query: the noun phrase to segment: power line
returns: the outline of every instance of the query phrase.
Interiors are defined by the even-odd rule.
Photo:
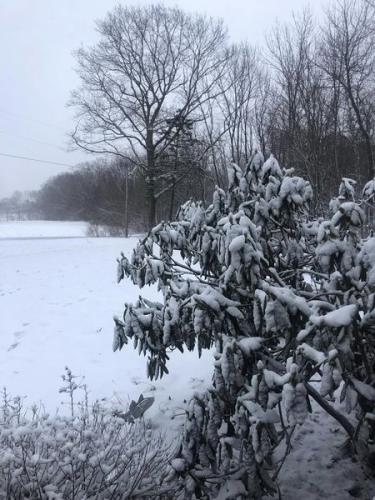
[[[43,160],[30,157],[16,155],[3,153],[0,152],[0,156],[24,160],[37,162],[41,163],[54,165],[59,166],[63,166],[71,168],[75,168],[75,166],[73,165],[63,163],[54,161]]]
[[[58,125],[55,123],[44,121],[37,119],[31,118],[28,116],[1,108],[0,109],[0,113],[4,113],[12,116],[20,118],[24,120],[40,124],[47,127],[51,127],[51,126],[61,131],[66,132],[66,131],[62,126]]]
[[[62,147],[55,144],[43,141],[33,138],[17,134],[13,133],[14,132],[9,132],[2,130],[0,130],[0,134],[5,134],[14,137],[30,141],[40,144],[50,146],[58,149],[62,151],[64,151],[64,149]]]

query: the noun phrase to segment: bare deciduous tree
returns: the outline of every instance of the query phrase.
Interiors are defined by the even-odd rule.
[[[77,54],[78,72],[82,86],[72,94],[71,104],[77,109],[77,124],[72,136],[76,145],[90,152],[111,154],[132,160],[146,180],[149,227],[155,222],[157,195],[157,161],[180,132],[179,128],[172,130],[167,121],[178,114],[182,123],[199,110],[202,103],[215,98],[221,90],[216,85],[217,78],[224,72],[227,55],[225,48],[226,32],[221,21],[201,16],[190,16],[177,9],[156,5],[147,7],[127,7],[119,6],[97,25],[101,39],[94,47],[79,50]]]
[[[375,55],[374,51],[375,37],[375,12],[369,3],[363,0],[342,0],[327,11],[327,21],[323,31],[324,35],[324,41],[322,50],[323,56],[322,64],[327,74],[342,87],[353,115],[353,119],[365,145],[368,165],[368,178],[374,177],[374,154],[372,145],[374,122],[375,72]]]
[[[258,54],[254,48],[245,43],[231,46],[228,68],[228,71],[221,83],[223,91],[221,108],[228,135],[228,140],[231,160],[240,165],[246,165],[251,155],[252,151],[253,136],[252,132],[253,124],[253,114],[256,94],[259,86],[258,69]]]
[[[274,80],[279,90],[277,112],[278,128],[286,132],[282,145],[283,150],[279,153],[282,161],[288,160],[290,166],[296,167],[298,154],[296,150],[296,142],[301,119],[300,102],[305,73],[309,58],[309,50],[312,34],[312,20],[309,11],[304,11],[302,17],[293,17],[293,23],[284,25],[276,25],[267,39],[267,43],[269,55],[268,60],[273,73]],[[288,158],[284,157],[288,151]]]

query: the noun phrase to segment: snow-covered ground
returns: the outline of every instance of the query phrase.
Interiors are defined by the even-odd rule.
[[[0,221],[0,240],[7,238],[42,238],[46,237],[53,238],[61,238],[84,237],[86,236],[87,223],[83,222],[75,222],[61,221],[57,222],[51,221],[18,221],[4,222]]]
[[[146,360],[128,346],[121,352],[112,353],[113,314],[122,315],[124,302],[134,302],[140,293],[151,299],[157,296],[156,288],[147,288],[141,291],[128,281],[116,284],[116,257],[122,252],[129,255],[137,239],[87,238],[85,223],[52,223],[38,222],[0,223],[0,387],[5,386],[14,395],[24,396],[26,405],[41,401],[48,411],[67,411],[60,403],[65,398],[58,392],[65,365],[69,366],[76,375],[84,376],[89,387],[91,400],[106,398],[126,404],[130,398],[137,399],[140,394],[155,396],[155,403],[147,414],[155,424],[172,430],[184,420],[182,416],[170,419],[175,413],[183,413],[184,402],[195,390],[200,391],[211,382],[212,356],[209,352],[200,359],[193,353],[172,353],[169,366],[170,375],[152,384],[146,378]],[[279,481],[283,500],[315,500],[319,499],[348,500],[355,498],[370,500],[375,496],[374,481],[367,479],[360,463],[342,455],[338,447],[345,441],[344,433],[338,424],[314,404],[313,411],[306,423],[296,431],[293,441],[293,448],[285,463]]]
[[[5,386],[11,394],[26,397],[25,403],[42,402],[48,411],[54,411],[64,398],[58,391],[62,384],[61,377],[66,365],[77,375],[84,376],[90,391],[90,399],[107,398],[127,402],[138,397],[141,393],[155,396],[155,403],[147,414],[156,422],[161,421],[164,413],[171,415],[189,394],[201,388],[204,379],[208,384],[212,363],[210,352],[199,359],[196,353],[171,353],[170,375],[155,383],[150,383],[146,378],[146,358],[138,356],[131,345],[116,353],[112,353],[113,314],[121,316],[124,302],[134,302],[140,293],[151,299],[157,296],[157,289],[148,287],[141,291],[128,281],[116,284],[116,258],[122,250],[128,255],[137,242],[136,238],[85,238],[86,225],[82,223],[40,222],[28,222],[0,223],[0,387]]]
[[[362,500],[375,500],[375,480],[370,476],[371,466],[365,467],[346,450],[347,436],[341,426],[331,417],[324,412],[317,404],[312,401],[312,412],[302,426],[298,426],[293,436],[291,453],[287,457],[278,480],[283,500],[353,500],[354,498]],[[280,449],[277,454],[281,456],[285,449]],[[267,497],[263,500],[270,500],[275,497]]]

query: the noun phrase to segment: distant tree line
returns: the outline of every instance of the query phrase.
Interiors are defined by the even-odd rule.
[[[49,179],[40,190],[27,195],[16,191],[11,198],[0,200],[0,214],[4,220],[42,219],[47,220],[83,220],[92,224],[124,228],[127,224],[129,232],[141,232],[147,227],[146,185],[144,178],[135,170],[133,165],[126,160],[100,159],[77,167],[72,171],[59,174]],[[194,154],[181,146],[178,151],[171,148],[171,156],[165,155],[164,161],[168,168],[175,168],[176,154],[180,155],[177,159],[179,172],[186,172],[173,189],[161,190],[156,215],[157,219],[167,219],[175,216],[178,207],[188,198],[204,200],[211,195],[214,186],[211,179],[203,173],[200,163],[192,161]]]
[[[0,199],[0,220],[8,221],[17,220],[26,220],[30,219],[33,220],[42,218],[36,199],[39,192],[26,192],[16,191],[9,197]]]

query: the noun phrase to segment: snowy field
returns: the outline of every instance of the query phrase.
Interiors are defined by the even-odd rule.
[[[82,222],[73,222],[63,221],[59,222],[47,221],[20,221],[4,222],[0,221],[0,239],[9,238],[25,239],[50,238],[63,238],[82,237],[86,236],[87,223]]]
[[[60,402],[65,399],[58,391],[61,386],[61,376],[66,365],[77,375],[84,376],[90,392],[90,400],[105,398],[126,403],[142,394],[155,395],[155,404],[147,413],[156,423],[172,415],[187,396],[202,386],[202,382],[210,377],[212,361],[210,353],[200,359],[195,353],[172,353],[169,376],[154,384],[146,380],[146,358],[138,356],[131,345],[116,353],[112,352],[113,315],[122,315],[124,302],[134,302],[140,293],[149,299],[157,296],[156,288],[148,288],[141,291],[128,281],[116,284],[116,259],[122,250],[128,255],[137,242],[136,238],[85,238],[86,225],[80,222],[0,222],[0,387],[5,386],[11,394],[25,397],[25,405],[42,402],[48,411],[65,411]]]
[[[112,353],[113,314],[122,315],[124,302],[134,302],[141,292],[128,281],[116,284],[116,258],[122,250],[128,256],[136,243],[137,239],[85,238],[86,226],[80,223],[13,222],[0,224],[0,388],[5,385],[10,393],[24,397],[26,405],[42,403],[49,412],[66,412],[68,407],[60,405],[64,395],[58,393],[61,383],[61,376],[67,364],[76,375],[83,376],[89,387],[91,400],[104,398],[125,406],[130,399],[136,399],[141,394],[155,396],[155,403],[146,415],[161,429],[176,429],[183,421],[184,400],[210,383],[213,356],[208,352],[200,359],[193,353],[172,353],[169,366],[170,375],[155,383],[150,383],[146,378],[146,361],[129,346],[120,352]],[[286,460],[280,480],[282,500],[314,499],[347,500],[354,498],[370,500],[375,496],[374,482],[368,479],[360,464],[342,453],[340,446],[345,440],[344,433],[338,424],[315,405],[306,423],[295,432],[292,454]],[[156,288],[147,288],[141,291],[147,298],[157,298]],[[174,414],[181,415],[171,420]]]

